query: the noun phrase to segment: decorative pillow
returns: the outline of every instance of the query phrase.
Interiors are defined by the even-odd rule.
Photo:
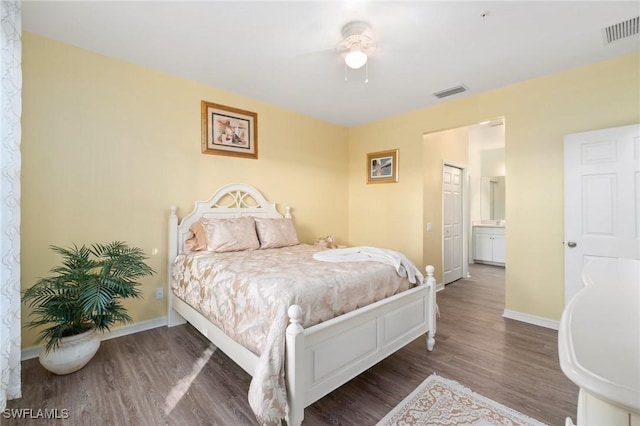
[[[189,233],[185,241],[185,246],[188,250],[193,251],[201,251],[207,249],[207,241],[206,232],[201,222],[199,221],[191,225],[189,229]]]
[[[255,222],[253,217],[241,217],[230,219],[200,219],[206,234],[207,246],[207,250],[215,252],[224,252],[248,250],[252,250],[260,248],[260,244],[256,232]]]
[[[291,219],[285,218],[262,218],[256,217],[255,219],[256,227],[261,249],[285,247],[299,244],[295,228]]]

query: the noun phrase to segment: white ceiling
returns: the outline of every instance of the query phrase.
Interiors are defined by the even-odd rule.
[[[354,1],[261,1],[257,2],[185,1],[92,1],[26,1],[22,4],[23,30],[267,102],[333,123],[351,126],[481,92],[561,70],[640,50],[640,37],[636,36],[605,45],[602,28],[640,15],[640,2],[586,1],[551,2],[419,1],[406,2]],[[377,48],[369,60],[368,83],[364,83],[364,70],[348,70],[346,82],[344,62],[335,47],[341,40],[341,27],[351,20],[361,20],[370,24]],[[469,88],[468,92],[439,100],[432,93],[461,84]],[[487,10],[488,16],[483,20],[480,15]]]

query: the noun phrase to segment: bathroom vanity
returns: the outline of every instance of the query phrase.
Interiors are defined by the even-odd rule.
[[[495,265],[504,266],[506,261],[505,238],[505,230],[504,221],[480,221],[473,224],[473,260],[477,263],[485,263]]]

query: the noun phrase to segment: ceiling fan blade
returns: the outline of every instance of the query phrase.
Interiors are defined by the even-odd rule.
[[[340,52],[334,47],[335,48],[331,48],[313,51],[301,53],[296,54],[296,58],[297,57],[322,56],[335,55]]]

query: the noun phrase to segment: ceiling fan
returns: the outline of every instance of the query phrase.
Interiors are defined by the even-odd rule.
[[[345,59],[345,63],[349,68],[358,69],[365,65],[368,61],[368,57],[372,54],[376,47],[371,34],[371,28],[367,23],[360,21],[353,21],[346,24],[342,27],[342,31],[343,40],[337,46],[338,52],[346,52]]]

